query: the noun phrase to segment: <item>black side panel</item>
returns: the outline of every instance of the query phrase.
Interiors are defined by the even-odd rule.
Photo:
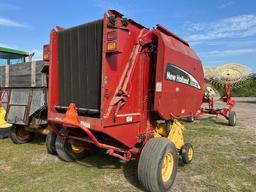
[[[58,32],[58,46],[59,86],[60,106],[67,106],[71,103],[75,103],[78,108],[82,108],[100,110],[101,71],[102,51],[103,22],[103,21],[103,20],[96,21]]]

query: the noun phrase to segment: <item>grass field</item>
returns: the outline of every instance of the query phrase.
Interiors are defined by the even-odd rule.
[[[59,160],[56,156],[48,155],[45,148],[44,138],[39,137],[31,143],[22,145],[13,145],[9,139],[0,140],[0,192],[27,191],[39,192],[60,191],[94,191],[144,191],[140,187],[137,178],[137,164],[135,161],[126,164],[120,163],[118,159],[106,156],[103,151],[97,151],[82,161],[73,163],[66,163]],[[256,192],[256,127],[254,124],[245,126],[243,121],[239,121],[237,127],[230,127],[226,125],[226,121],[220,118],[206,118],[208,119],[198,120],[193,123],[184,123],[186,127],[186,140],[193,144],[195,152],[194,161],[189,165],[178,168],[178,174],[174,185],[172,191],[188,192],[199,191],[197,192],[206,191],[214,192],[229,191]]]

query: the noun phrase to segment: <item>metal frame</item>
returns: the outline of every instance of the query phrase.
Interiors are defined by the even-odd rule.
[[[194,116],[196,118],[206,114],[214,115],[218,116],[222,116],[227,120],[229,120],[229,114],[232,110],[236,103],[234,99],[231,96],[231,92],[233,85],[233,83],[231,82],[226,82],[224,85],[224,87],[225,95],[220,98],[221,101],[227,105],[227,107],[225,108],[218,109],[215,107],[213,97],[212,98],[209,94],[205,94],[203,98],[203,103],[208,103],[208,108],[200,108],[199,112]]]

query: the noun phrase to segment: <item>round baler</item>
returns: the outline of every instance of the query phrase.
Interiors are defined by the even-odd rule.
[[[67,29],[59,27],[51,31],[50,44],[49,92],[48,119],[52,131],[47,135],[47,148],[49,153],[57,154],[63,161],[73,161],[86,157],[87,152],[95,146],[106,150],[107,154],[118,158],[124,161],[138,159],[138,178],[147,191],[167,191],[172,185],[175,180],[179,157],[186,164],[191,163],[193,156],[193,148],[191,144],[185,142],[183,137],[184,127],[179,123],[178,119],[192,116],[196,114],[201,105],[204,92],[204,74],[201,61],[187,43],[160,25],[151,30],[113,10],[109,10],[102,19]]]

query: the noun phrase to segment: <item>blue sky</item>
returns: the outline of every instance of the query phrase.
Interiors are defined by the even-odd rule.
[[[117,1],[109,0],[76,0],[70,1],[66,0],[45,0],[41,1],[29,0],[0,0],[0,46],[6,46],[36,52],[36,59],[42,58],[42,45],[49,41],[49,34],[51,29],[58,25],[68,27],[87,22],[101,17],[107,9],[115,9],[123,13],[127,17],[133,19],[147,27],[151,28],[159,23],[189,42],[196,51],[206,67],[214,66],[226,63],[238,63],[249,66],[256,73],[256,0],[162,0],[153,1],[149,0],[121,0]]]

